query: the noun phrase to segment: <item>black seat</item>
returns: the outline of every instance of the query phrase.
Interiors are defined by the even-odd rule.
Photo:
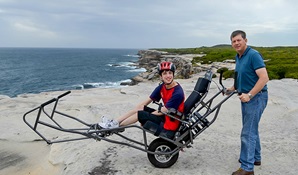
[[[184,114],[182,119],[186,121],[187,120],[191,120],[193,114],[196,109],[201,103],[207,95],[211,81],[205,78],[199,78],[196,84],[194,89],[188,97],[185,102],[184,109]],[[189,130],[190,128],[190,126],[181,123],[178,130],[175,135],[178,137],[184,135],[183,138],[180,138],[182,143],[183,142],[185,143],[189,142],[191,137],[190,138],[191,131]],[[185,136],[185,132],[190,133],[186,135]],[[192,122],[194,125],[193,121]]]
[[[162,125],[164,124],[159,125],[151,121],[147,121],[143,126],[143,128],[144,128],[150,131],[156,136],[161,136],[166,137],[172,139],[174,136],[175,132],[173,131],[165,130]]]

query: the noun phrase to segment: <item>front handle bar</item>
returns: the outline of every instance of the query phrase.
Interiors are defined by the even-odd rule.
[[[60,95],[56,98],[54,98],[42,104],[41,103],[41,107],[43,107],[61,98],[71,93],[71,91],[68,91]]]

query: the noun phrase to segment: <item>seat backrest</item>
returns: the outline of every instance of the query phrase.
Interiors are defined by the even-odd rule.
[[[200,101],[203,96],[205,96],[205,95],[208,91],[210,83],[210,80],[200,77],[197,82],[194,89],[191,93],[186,100],[184,104],[184,116],[189,116],[187,115],[191,112],[192,108],[194,108],[196,103]]]

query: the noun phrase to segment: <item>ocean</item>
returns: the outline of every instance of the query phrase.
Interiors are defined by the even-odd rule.
[[[96,88],[111,88],[120,86],[120,82],[130,81],[130,79],[142,72],[146,71],[145,69],[136,67],[134,63],[139,59],[138,53],[138,49],[114,49],[60,48],[0,48],[0,95],[6,95],[10,97],[15,97],[20,94],[31,93],[36,93],[52,91],[65,90]]]

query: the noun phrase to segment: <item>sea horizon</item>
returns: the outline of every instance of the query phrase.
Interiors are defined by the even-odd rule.
[[[122,82],[131,81],[131,78],[146,70],[142,68],[138,68],[135,63],[138,61],[139,57],[138,53],[139,49],[111,48],[62,48],[58,47],[54,48],[42,47],[0,47],[0,69],[2,70],[0,73],[1,78],[0,87],[0,95],[5,95],[11,97],[15,97],[21,94],[36,93],[65,90],[96,88],[108,88],[119,87]]]

